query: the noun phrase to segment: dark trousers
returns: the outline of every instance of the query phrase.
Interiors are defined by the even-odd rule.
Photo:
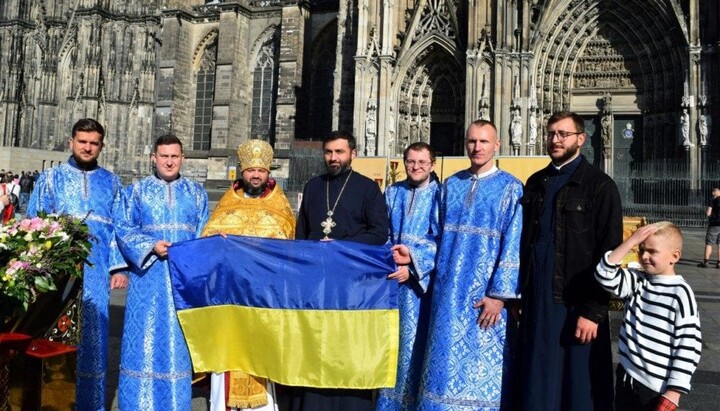
[[[280,407],[281,410],[285,409],[291,411],[375,411],[374,396],[375,390],[335,389],[326,389],[303,387],[283,387],[288,389],[286,394],[289,401],[279,401],[277,402],[288,403],[289,408]]]
[[[654,411],[657,404],[660,398],[661,394],[650,389],[628,375],[623,367],[619,364],[616,370],[615,411]]]

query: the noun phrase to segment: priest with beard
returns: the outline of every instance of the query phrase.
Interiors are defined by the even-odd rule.
[[[291,207],[283,191],[274,179],[270,178],[270,168],[273,157],[273,148],[263,140],[253,139],[241,144],[238,149],[241,176],[220,200],[203,231],[202,236],[218,234],[224,236],[228,234],[268,238],[290,239],[294,238],[295,220]],[[246,409],[269,411],[277,410],[275,390],[274,384],[265,379],[234,370],[226,373],[213,373],[211,377],[211,411]]]
[[[621,198],[615,182],[601,170],[591,165],[580,151],[587,138],[584,119],[574,112],[558,112],[549,117],[546,128],[546,147],[551,163],[528,178],[522,203],[524,219],[520,261],[522,281],[522,306],[519,332],[518,381],[517,410],[613,410],[613,383],[611,347],[608,314],[609,295],[594,278],[595,267],[607,250],[612,250],[622,242],[623,230]]]
[[[323,140],[323,154],[327,173],[313,178],[305,185],[296,227],[296,239],[329,241],[334,240],[352,241],[372,245],[382,245],[387,242],[389,229],[386,205],[378,184],[356,172],[351,167],[352,160],[356,157],[356,140],[349,132],[336,131]],[[301,410],[352,411],[373,410],[373,390],[305,388],[297,400]]]

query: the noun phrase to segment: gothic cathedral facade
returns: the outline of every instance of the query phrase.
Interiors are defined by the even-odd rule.
[[[127,178],[147,174],[152,137],[171,131],[184,141],[192,175],[201,180],[219,178],[240,142],[252,137],[270,141],[279,157],[290,158],[297,140],[320,140],[333,129],[351,130],[357,137],[359,156],[398,156],[411,141],[427,141],[444,155],[463,155],[463,131],[472,120],[484,118],[498,126],[502,155],[529,156],[544,155],[543,132],[547,117],[557,110],[573,110],[584,116],[589,138],[584,155],[610,173],[623,171],[629,162],[682,161],[697,169],[720,158],[720,4],[710,0],[292,0],[3,0],[0,11],[0,145],[57,150],[64,149],[72,122],[83,117],[95,117],[108,127],[108,143],[102,158],[107,166]]]

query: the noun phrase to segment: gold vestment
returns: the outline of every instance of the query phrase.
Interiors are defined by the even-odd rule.
[[[278,185],[274,185],[272,191],[267,195],[255,198],[245,197],[242,189],[236,191],[231,187],[223,196],[217,205],[203,231],[202,236],[208,236],[220,233],[255,237],[289,239],[294,239],[295,229],[295,218],[289,203],[283,191]],[[238,408],[253,408],[267,404],[266,389],[266,379],[250,375],[240,371],[230,371],[230,383],[227,406]]]

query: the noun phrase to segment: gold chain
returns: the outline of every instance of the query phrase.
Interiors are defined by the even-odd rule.
[[[336,224],[332,218],[332,217],[346,186],[353,171],[351,170],[346,179],[331,210],[330,205],[330,194],[329,190],[330,180],[328,175],[328,180],[326,186],[326,203],[328,211],[327,212],[327,218],[320,224],[323,228],[323,232],[326,236],[322,240],[330,240],[329,236],[331,232],[332,228],[336,226]]]
[[[333,206],[331,210],[330,205],[330,194],[329,190],[330,182],[329,175],[328,180],[326,186],[326,203],[328,211],[327,215],[330,217],[333,215],[336,208],[347,184],[351,175],[354,172],[351,170],[347,177]]]

